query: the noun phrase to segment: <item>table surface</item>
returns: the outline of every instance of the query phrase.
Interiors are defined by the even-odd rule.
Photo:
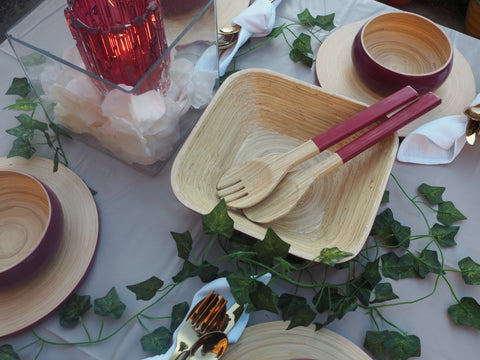
[[[97,254],[90,271],[78,290],[79,294],[90,295],[92,299],[102,297],[115,285],[121,300],[127,304],[125,319],[143,307],[144,303],[136,301],[125,285],[137,283],[155,275],[168,282],[180,269],[176,247],[170,233],[190,231],[194,240],[194,251],[200,251],[206,244],[199,215],[184,207],[175,197],[170,186],[170,171],[173,158],[157,176],[146,175],[78,141],[65,141],[65,147],[71,169],[98,193],[95,197],[99,212],[101,227]],[[392,171],[408,194],[414,194],[421,183],[447,187],[443,198],[451,200],[469,220],[462,222],[460,231],[456,237],[457,247],[445,251],[447,266],[457,267],[457,261],[469,255],[479,263],[478,232],[474,219],[479,215],[475,208],[480,201],[478,186],[480,180],[479,145],[465,147],[457,159],[450,165],[432,166],[415,165],[396,162]],[[455,303],[448,287],[441,282],[435,295],[418,303],[386,309],[383,313],[402,329],[420,337],[422,342],[422,359],[472,359],[477,357],[479,332],[471,328],[455,325],[447,315],[447,307]],[[139,340],[145,331],[137,324],[132,322],[119,334],[104,344],[81,347],[66,347],[46,346],[39,359],[141,359],[151,355],[142,351]],[[296,21],[296,15],[306,8],[313,14],[335,13],[335,23],[337,27],[367,18],[377,13],[392,9],[373,0],[318,1],[314,0],[284,0],[278,7],[276,25]],[[263,67],[283,73],[316,85],[315,70],[293,62],[288,57],[289,49],[281,38],[267,46],[240,58],[237,63],[237,68]],[[358,310],[327,326],[362,347],[366,330],[374,330],[374,325],[364,311]],[[386,188],[390,191],[390,206],[399,221],[411,227],[413,234],[425,234],[425,226],[392,179]],[[1,45],[0,102],[1,109],[12,103],[12,97],[4,95],[13,77],[24,77],[23,71],[12,53],[7,42]],[[478,89],[480,83],[480,41],[450,29],[445,29],[455,47],[460,50],[472,67]],[[79,328],[67,330],[58,326],[58,317],[51,316],[36,327],[39,332],[55,340],[75,341],[83,336],[83,330]],[[403,299],[411,299],[429,293],[433,286],[433,277],[425,280],[405,280],[394,282],[395,292]],[[201,285],[200,281],[191,279],[158,305],[158,312],[168,314],[172,305],[182,301],[190,302],[193,294]],[[6,156],[11,146],[12,137],[3,131],[17,125],[10,111],[0,110],[0,156]],[[451,280],[458,297],[470,296],[480,301],[480,288],[464,285],[460,276],[453,276]],[[1,339],[0,344],[10,343],[17,348],[34,341],[29,330],[19,334]],[[280,319],[277,315],[260,311],[250,317],[249,325]],[[34,358],[35,351],[29,349],[20,354],[24,359]],[[37,155],[49,156],[42,149]]]

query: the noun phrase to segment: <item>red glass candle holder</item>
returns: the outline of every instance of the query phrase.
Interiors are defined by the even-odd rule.
[[[189,13],[194,10],[206,5],[209,0],[161,0],[162,9],[164,16],[178,16]]]
[[[68,24],[87,71],[117,85],[138,86],[137,93],[153,89],[167,90],[169,82],[168,70],[171,61],[167,52],[168,46],[163,25],[162,9],[158,0],[68,0],[68,5],[64,12]]]

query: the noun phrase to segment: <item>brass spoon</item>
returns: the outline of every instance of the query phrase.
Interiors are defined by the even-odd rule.
[[[464,113],[469,118],[466,131],[466,136],[467,142],[472,146],[475,142],[476,138],[480,132],[480,104],[473,106],[467,108]]]
[[[192,347],[190,351],[190,360],[196,360],[200,359],[207,360],[212,360],[221,358],[225,352],[228,345],[228,339],[226,334],[222,332],[211,332],[201,337]]]
[[[221,36],[218,41],[218,46],[219,50],[224,50],[234,45],[238,38],[238,34],[241,28],[240,26],[235,24],[236,25],[231,26],[227,26],[220,29],[219,30],[218,32]]]

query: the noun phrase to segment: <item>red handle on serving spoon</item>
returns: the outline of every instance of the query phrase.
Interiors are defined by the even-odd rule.
[[[401,106],[417,98],[418,92],[408,85],[400,90],[379,101],[329,129],[313,138],[312,140],[320,151],[326,150],[333,145],[389,114]]]
[[[393,115],[375,127],[360,136],[340,149],[335,152],[342,159],[344,163],[378,142],[390,134],[416,119],[437,106],[441,103],[441,98],[434,94],[429,92]]]

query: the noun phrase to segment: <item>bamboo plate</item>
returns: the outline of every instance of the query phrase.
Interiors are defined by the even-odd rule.
[[[234,164],[246,159],[283,152],[296,146],[365,108],[363,104],[331,93],[318,87],[269,70],[247,69],[236,73],[227,78],[205,110],[179,152],[173,164],[171,174],[171,184],[176,197],[187,207],[202,214],[208,213],[218,204],[216,185],[221,175]],[[290,244],[290,253],[306,259],[315,259],[323,249],[336,247],[355,256],[362,248],[367,238],[380,204],[395,158],[398,145],[398,136],[391,135],[319,181],[305,198],[307,199],[286,216],[271,223],[257,224],[249,220],[240,211],[228,210],[236,229],[258,239],[263,239],[269,226],[283,239]],[[334,152],[353,138],[349,137],[329,150]],[[317,161],[321,159],[324,153],[308,161]]]
[[[360,21],[339,28],[326,38],[320,47],[316,59],[316,72],[319,84],[324,88],[335,93],[343,95],[370,105],[383,97],[376,93],[361,81],[355,70],[351,57],[351,49],[354,38],[365,21]],[[464,57],[458,50],[454,48],[453,66],[450,74],[446,81],[434,93],[442,98],[442,103],[436,108],[404,127],[398,131],[400,136],[405,136],[422,124],[441,117],[462,114],[466,107],[470,105],[476,94],[476,89],[474,76],[470,66]]]
[[[371,360],[371,358],[361,349],[349,340],[342,336],[325,328],[318,331],[312,326],[306,327],[296,327],[287,331],[288,322],[277,321],[257,325],[246,328],[238,342],[230,345],[221,360],[248,360],[252,359],[273,360],[306,359],[339,360]]]
[[[75,290],[86,274],[93,260],[97,245],[99,230],[99,222],[97,208],[91,192],[82,180],[68,168],[60,165],[57,172],[53,173],[53,162],[48,159],[36,157],[28,160],[18,157],[8,158],[2,157],[0,161],[0,169],[23,171],[36,177],[50,187],[57,196],[61,204],[64,216],[63,238],[56,253],[50,261],[42,270],[31,279],[12,287],[0,288],[0,338],[23,330],[37,323],[55,311]]]

